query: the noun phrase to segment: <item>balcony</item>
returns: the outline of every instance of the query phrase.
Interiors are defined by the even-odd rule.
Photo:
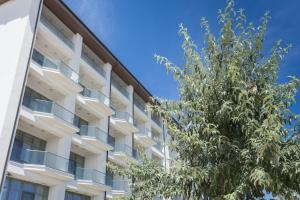
[[[78,84],[79,80],[79,74],[61,61],[56,61],[52,60],[37,50],[35,49],[33,52],[31,65],[30,66],[30,74],[37,78],[41,82],[45,83],[51,88],[55,89],[60,93],[64,95],[68,95],[77,93],[82,90],[81,86]]]
[[[110,99],[98,90],[89,89],[83,86],[83,91],[79,94],[81,95],[77,95],[77,101],[79,104],[81,106],[87,109],[88,111],[101,118],[109,116],[113,114],[114,112],[110,107]]]
[[[65,28],[65,31],[62,31],[62,25],[57,25],[51,20],[43,15],[42,15],[40,19],[40,23],[41,21],[39,28],[40,34],[41,32],[44,37],[44,38],[53,44],[56,44],[57,47],[63,49],[65,49],[65,51],[73,51],[74,47],[73,41],[72,40],[71,31],[68,32],[70,32],[70,36],[66,36],[68,35],[65,33],[67,31],[67,27],[63,27]]]
[[[109,198],[127,195],[131,192],[130,191],[129,184],[127,180],[112,180],[112,191],[108,193],[108,196],[107,197]]]
[[[133,162],[137,161],[138,157],[138,154],[136,150],[125,144],[114,144],[114,150],[113,148],[112,153],[115,159],[118,160],[118,159],[126,162],[127,161],[133,161]]]
[[[49,180],[53,179],[61,181],[66,181],[70,180],[74,178],[74,176],[68,172],[68,170],[69,160],[65,158],[46,151],[33,150],[27,149],[20,149],[20,151],[21,159],[15,162],[23,163],[22,167],[24,171],[24,173],[33,173],[37,174],[41,176],[41,178]]]
[[[125,87],[125,86],[122,85],[118,82],[112,78],[111,81],[112,88],[111,86],[112,95],[118,98],[120,102],[122,102],[126,104],[127,105],[131,104],[130,103],[130,98],[129,93]]]
[[[74,134],[80,130],[74,126],[73,123],[74,118],[74,114],[63,107],[51,101],[44,100],[38,99],[34,99],[30,97],[23,97],[28,98],[25,103],[23,99],[23,107],[20,114],[20,118],[25,122],[33,125],[45,130],[53,135],[58,137],[62,137]]]
[[[151,119],[152,123],[151,123],[156,130],[162,131],[162,125],[161,120],[157,117],[152,116],[151,118],[152,120]]]
[[[138,101],[134,101],[134,105],[136,106],[136,109],[137,107],[139,111],[142,111],[140,112],[147,116],[148,115],[146,111],[146,105]]]
[[[156,144],[156,143],[153,138],[152,134],[150,130],[146,128],[138,128],[138,130],[139,131],[135,132],[134,137],[137,142],[143,146],[147,148],[148,147],[150,147]]]
[[[127,112],[123,111],[115,111],[115,113],[112,117],[110,121],[110,122],[117,130],[123,134],[127,135],[137,131],[137,129],[134,125],[133,123],[133,119],[131,115]]]
[[[98,171],[94,169],[80,168],[77,167],[76,172],[75,178],[78,185],[81,187],[92,190],[97,191],[110,191],[111,189],[112,188],[108,185],[106,179],[107,181],[106,175],[105,173]]]
[[[84,52],[83,51],[81,57],[83,61],[97,72],[98,74],[99,75],[106,80],[107,78],[105,70],[97,64],[97,62],[86,53]]]
[[[92,126],[85,125],[81,125],[80,128],[79,132],[73,136],[72,141],[79,146],[80,146],[84,149],[96,154],[103,153],[103,151],[109,151],[113,149],[113,147],[112,146],[108,144],[108,134],[102,130],[96,127]]]
[[[152,148],[152,152],[157,156],[160,158],[164,158],[163,147],[158,141]]]

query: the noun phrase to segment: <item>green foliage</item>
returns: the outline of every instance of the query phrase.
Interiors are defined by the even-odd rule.
[[[167,71],[174,75],[174,79],[178,82],[179,100],[175,101],[167,100],[160,100],[161,104],[151,107],[153,111],[158,113],[165,119],[171,139],[170,147],[177,155],[173,160],[170,170],[164,170],[153,162],[144,159],[139,165],[132,164],[126,174],[132,178],[132,199],[150,199],[154,196],[167,198],[181,196],[185,199],[247,199],[262,198],[265,192],[270,192],[279,199],[294,199],[296,194],[300,192],[300,157],[299,116],[291,111],[290,107],[295,101],[295,97],[300,84],[300,80],[295,77],[291,77],[289,82],[280,85],[277,80],[279,65],[290,46],[282,47],[280,41],[276,43],[269,53],[265,53],[264,44],[268,22],[270,18],[268,12],[262,17],[260,25],[256,27],[251,23],[247,22],[243,10],[235,11],[233,1],[229,1],[227,7],[220,11],[218,19],[221,28],[217,37],[213,35],[206,20],[202,18],[202,26],[205,32],[205,48],[200,52],[189,35],[187,29],[181,24],[179,32],[183,39],[182,47],[184,55],[184,67],[178,67],[164,57],[156,56],[157,61],[166,67]]]

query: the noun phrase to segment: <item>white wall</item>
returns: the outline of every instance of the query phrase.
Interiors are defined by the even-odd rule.
[[[2,174],[5,169],[6,156],[8,152],[13,130],[19,102],[26,71],[31,48],[34,37],[36,19],[38,15],[40,2],[41,0],[15,0],[2,4],[0,7],[0,74],[0,89],[1,93],[0,114],[0,150],[1,154],[0,159],[0,175],[2,178]]]

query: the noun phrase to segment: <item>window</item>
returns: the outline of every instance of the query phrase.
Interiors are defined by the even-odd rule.
[[[80,132],[76,133],[78,134],[83,131],[87,131],[88,121],[85,120],[76,115],[74,116],[74,120],[73,124],[80,129]]]
[[[20,130],[17,130],[16,136],[14,142],[12,151],[10,159],[19,162],[24,162],[25,155],[26,151],[26,149],[35,150],[45,151],[46,147],[46,141],[31,135]]]
[[[65,200],[91,200],[91,197],[84,195],[71,192],[67,191],[66,190],[65,196]]]
[[[69,172],[75,175],[76,175],[76,169],[79,168],[84,168],[85,158],[82,156],[72,152],[70,152],[69,170]]]
[[[37,200],[35,199],[43,200],[47,200],[48,198],[48,194],[49,188],[46,186],[36,184],[15,179],[10,178],[8,177],[5,182],[2,195],[0,200]]]
[[[43,100],[50,101],[49,99],[35,91],[28,87],[26,87],[23,100],[22,105],[23,105],[30,108],[32,103],[32,100],[39,99],[39,100]]]

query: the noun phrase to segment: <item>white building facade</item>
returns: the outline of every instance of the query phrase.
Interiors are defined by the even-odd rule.
[[[31,200],[98,200],[109,199],[129,194],[129,181],[126,177],[110,174],[107,170],[107,162],[110,161],[123,168],[128,167],[128,160],[138,162],[139,157],[138,148],[149,158],[153,159],[167,167],[168,153],[165,143],[167,135],[160,118],[145,110],[151,95],[122,64],[66,6],[61,0],[1,0],[0,5],[0,72],[1,89],[3,97],[0,107],[0,152],[0,168],[2,175],[2,185],[1,200],[20,199]]]

